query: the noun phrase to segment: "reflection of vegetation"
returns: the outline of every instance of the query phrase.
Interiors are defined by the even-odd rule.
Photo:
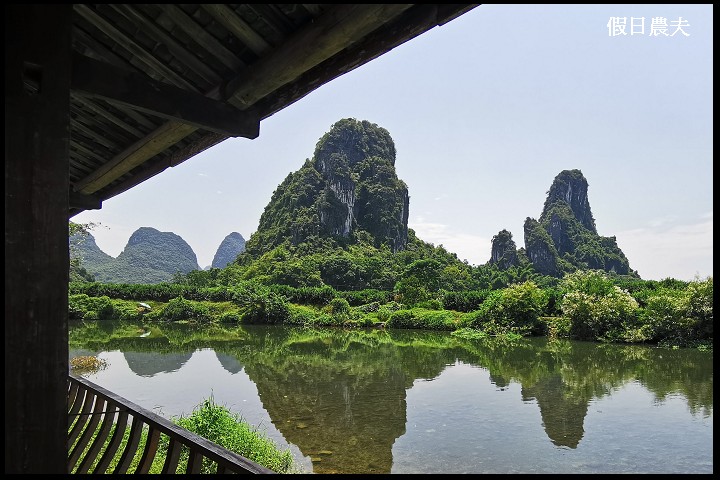
[[[561,339],[532,338],[506,335],[497,337],[453,335],[449,332],[393,329],[351,329],[248,325],[226,326],[171,323],[157,325],[152,337],[139,338],[148,327],[124,322],[114,331],[108,327],[114,322],[84,322],[70,330],[71,348],[116,349],[150,352],[190,352],[195,349],[212,347],[219,357],[236,359],[257,386],[262,401],[274,424],[284,437],[313,459],[316,474],[356,468],[358,472],[389,473],[392,463],[392,444],[405,430],[405,410],[406,392],[417,379],[432,379],[457,361],[486,368],[493,383],[502,388],[512,383],[521,384],[523,400],[536,399],[547,435],[557,445],[575,448],[584,436],[583,424],[589,403],[607,396],[631,382],[637,382],[652,392],[658,402],[675,395],[683,395],[692,414],[711,416],[713,403],[712,353],[632,345],[617,345]],[[336,446],[331,454],[321,452],[329,443]]]

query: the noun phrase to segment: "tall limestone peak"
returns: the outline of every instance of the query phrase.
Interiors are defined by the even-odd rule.
[[[595,269],[625,275],[638,275],[630,269],[628,260],[617,244],[615,237],[603,237],[598,235],[588,200],[588,183],[580,170],[565,170],[556,176],[550,189],[539,220],[527,218],[524,225],[525,245],[526,254],[536,269],[542,274],[556,276],[578,269]]]
[[[398,178],[394,167],[396,152],[394,143],[387,130],[367,121],[347,118],[337,122],[318,140],[312,160],[307,160],[299,170],[287,176],[273,194],[261,217],[258,229],[247,243],[246,250],[251,254],[261,254],[286,242],[296,245],[317,238],[331,238],[337,241],[350,241],[360,230],[369,233],[377,246],[385,243],[395,252],[405,249],[408,239],[409,194],[406,184]]]
[[[593,233],[597,233],[595,222],[591,210],[588,198],[588,183],[581,171],[577,169],[571,170],[564,170],[556,176],[549,190],[540,219],[541,222],[547,219],[552,213],[554,206],[558,204],[569,206],[570,209],[575,218],[587,229]]]
[[[491,257],[488,263],[497,265],[501,270],[505,270],[511,267],[519,265],[517,250],[516,244],[512,238],[512,234],[508,230],[504,229],[492,238]]]
[[[236,232],[232,232],[225,237],[218,248],[212,262],[211,267],[214,268],[223,268],[234,261],[240,253],[242,253],[245,249],[246,241],[240,233]]]
[[[386,159],[394,167],[396,155],[395,145],[387,130],[365,120],[360,121],[350,118],[339,120],[334,124],[329,132],[323,135],[316,145],[314,156],[315,161],[319,164],[318,170],[325,172],[331,166],[333,157],[340,157],[344,159],[348,166],[352,167],[371,157],[380,157]]]

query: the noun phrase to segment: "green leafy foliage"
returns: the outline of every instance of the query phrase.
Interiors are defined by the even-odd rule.
[[[694,346],[713,338],[713,284],[712,277],[706,279],[690,282],[685,289],[661,288],[647,298],[645,307],[642,312],[643,319],[653,338],[661,344],[681,346]]]
[[[277,473],[301,473],[301,468],[295,461],[289,449],[282,449],[263,432],[249,424],[238,414],[234,413],[226,407],[216,404],[212,396],[195,408],[189,416],[180,416],[173,419],[174,423],[221,446],[270,469]],[[215,474],[214,466],[205,458],[201,473],[208,474]],[[162,439],[167,442],[167,436]],[[166,447],[161,450],[166,451]]]
[[[532,282],[525,282],[521,284],[512,285],[504,289],[491,292],[482,303],[472,318],[471,326],[478,327],[491,334],[496,334],[512,332],[522,335],[526,335],[540,331],[541,327],[539,319],[544,314],[547,301],[547,295]]]
[[[70,221],[68,226],[69,240],[70,267],[69,274],[70,281],[79,282],[91,282],[95,281],[95,276],[88,272],[82,261],[82,245],[92,237],[91,230],[98,227],[101,224],[92,222],[86,223],[77,223]]]
[[[165,307],[156,314],[152,313],[149,315],[150,319],[157,319],[169,321],[192,320],[205,322],[210,320],[210,313],[208,308],[202,304],[188,300],[181,296],[179,296],[170,300]]]
[[[242,313],[241,317],[243,322],[250,323],[264,323],[268,324],[279,323],[283,323],[289,316],[290,312],[286,298],[274,292],[268,287],[255,282],[243,282],[237,286],[233,295],[233,302],[241,308]]]
[[[424,308],[401,309],[391,313],[385,327],[392,328],[427,329],[436,330],[454,330],[458,328],[458,324],[460,317],[457,313],[445,310],[432,310]]]
[[[639,304],[628,292],[618,287],[601,271],[578,271],[566,276],[560,286],[567,292],[564,296],[561,305],[562,313],[572,321],[571,333],[575,338],[608,341],[619,341],[624,340],[643,341],[649,338],[644,332],[637,330],[640,326],[637,320],[639,313]]]

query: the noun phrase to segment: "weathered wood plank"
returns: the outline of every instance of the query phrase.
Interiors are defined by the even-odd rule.
[[[80,142],[75,142],[73,146],[75,150],[84,154],[86,158],[93,159],[95,164],[102,164],[105,160],[106,157],[101,153],[96,152],[88,148]],[[97,149],[97,145],[93,145],[96,147]]]
[[[211,85],[215,85],[221,82],[222,78],[213,70],[200,60],[155,23],[143,13],[133,6],[122,4],[111,4],[109,6],[117,11],[133,22],[142,27],[144,33],[154,39],[165,47],[181,62],[190,68],[198,75],[204,79]]]
[[[176,440],[171,438],[169,441],[169,445],[168,449],[166,453],[166,459],[161,473],[166,474],[173,474],[177,473],[177,469],[179,462],[180,455],[182,450],[182,443]]]
[[[213,18],[216,21],[222,25],[250,49],[254,53],[259,56],[272,49],[271,45],[229,7],[223,4],[201,4],[201,8],[207,11]]]
[[[106,404],[106,400],[100,396],[96,397],[89,416],[88,421],[80,437],[71,452],[68,462],[68,467],[71,472],[72,470],[80,459],[89,443],[92,439],[96,431],[101,419],[101,412],[103,412]]]
[[[107,199],[125,191],[135,185],[153,177],[168,168],[176,166],[197,154],[225,140],[227,137],[223,135],[209,132],[198,140],[193,142],[182,148],[174,152],[169,158],[155,159],[144,164],[142,172],[135,173],[133,176],[103,192]]]
[[[86,210],[93,210],[102,208],[102,201],[95,196],[89,195],[84,195],[71,190],[69,194],[69,201],[68,205],[70,209],[71,208]]]
[[[126,474],[137,451],[141,437],[142,431],[144,424],[143,420],[139,416],[134,416],[133,421],[131,425],[129,437],[113,474]]]
[[[108,151],[116,151],[120,150],[119,144],[109,138],[108,137],[108,132],[96,132],[84,124],[82,120],[76,117],[71,120],[71,128],[75,131],[84,134],[90,142],[101,145],[108,149]],[[128,140],[124,140],[125,143]]]
[[[168,82],[173,84],[178,87],[192,91],[196,91],[194,86],[179,75],[154,56],[100,16],[89,7],[83,4],[73,4],[74,10],[89,22],[94,25],[124,48],[128,50],[135,58],[143,62],[146,66],[162,75]]]
[[[93,101],[89,99],[84,99],[81,97],[76,95],[72,95],[72,100],[76,102],[84,109],[92,112],[99,116],[103,117],[111,123],[119,127],[127,132],[137,138],[144,136],[144,133],[134,126],[129,124],[115,115],[111,113],[106,109],[101,108]]]
[[[149,158],[162,152],[198,129],[194,126],[175,122],[167,122],[149,135],[139,140],[108,162],[92,174],[79,182],[75,186],[75,190],[85,194],[94,193],[139,165],[143,163]]]
[[[80,435],[91,421],[92,414],[91,416],[93,406],[96,399],[96,395],[88,390],[84,397],[82,407],[80,411],[77,415],[77,419],[68,436],[68,448],[72,447],[69,464],[73,468],[80,452],[77,445],[80,441],[79,439]]]
[[[156,454],[161,432],[152,425],[150,425],[148,434],[147,435],[144,450],[135,473],[148,474]]]
[[[435,4],[418,4],[398,18],[388,22],[382,27],[367,36],[358,44],[350,47],[306,72],[292,82],[275,91],[272,95],[259,101],[255,106],[260,112],[261,118],[266,118],[293,103],[321,86],[346,73],[382,55],[409,40],[477,6],[475,5],[452,5],[439,7]]]
[[[256,138],[259,133],[259,117],[237,109],[226,103],[150,79],[141,74],[117,68],[89,58],[78,55],[73,57],[73,69],[72,88],[74,93],[91,98],[100,98],[134,108],[160,117],[231,136],[240,136],[248,138]]]
[[[5,56],[5,332],[5,474],[66,473],[67,455],[68,285],[69,256],[67,212],[69,157],[69,96],[72,11],[70,4],[21,4],[5,4],[4,16]],[[33,92],[25,89],[25,80],[32,80],[40,88]]]
[[[265,96],[296,79],[308,70],[324,61],[366,36],[378,27],[379,22],[389,21],[412,6],[411,4],[352,4],[337,6],[327,11],[313,22],[287,39],[283,45],[268,55],[261,58],[227,85],[226,92],[231,102],[243,108],[252,105]]]
[[[106,412],[100,415],[96,411],[95,414],[103,418],[102,424],[98,430],[95,439],[82,460],[76,472],[78,474],[83,474],[88,473],[93,464],[98,458],[100,453],[108,438],[114,424],[119,407],[111,402],[108,402],[105,408]]]
[[[185,473],[190,474],[200,474],[202,465],[202,460],[203,456],[199,452],[195,451],[191,451],[189,457],[187,468]]]
[[[246,65],[221,43],[197,23],[194,19],[189,16],[181,9],[173,4],[162,4],[161,7],[165,13],[169,17],[176,23],[178,27],[186,31],[197,44],[204,48],[208,54],[218,59],[232,71],[237,71]]]
[[[120,407],[120,412],[115,423],[115,427],[112,438],[108,444],[93,473],[105,473],[120,446],[127,428],[129,416],[127,411],[121,408]]]

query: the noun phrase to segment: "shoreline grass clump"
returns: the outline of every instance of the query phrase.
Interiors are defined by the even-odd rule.
[[[174,418],[173,422],[188,430],[272,470],[277,473],[302,473],[301,468],[295,461],[290,450],[281,448],[263,432],[245,421],[239,414],[231,412],[227,407],[216,404],[212,396],[196,407],[190,415]],[[207,468],[204,464],[202,473],[215,473]]]

